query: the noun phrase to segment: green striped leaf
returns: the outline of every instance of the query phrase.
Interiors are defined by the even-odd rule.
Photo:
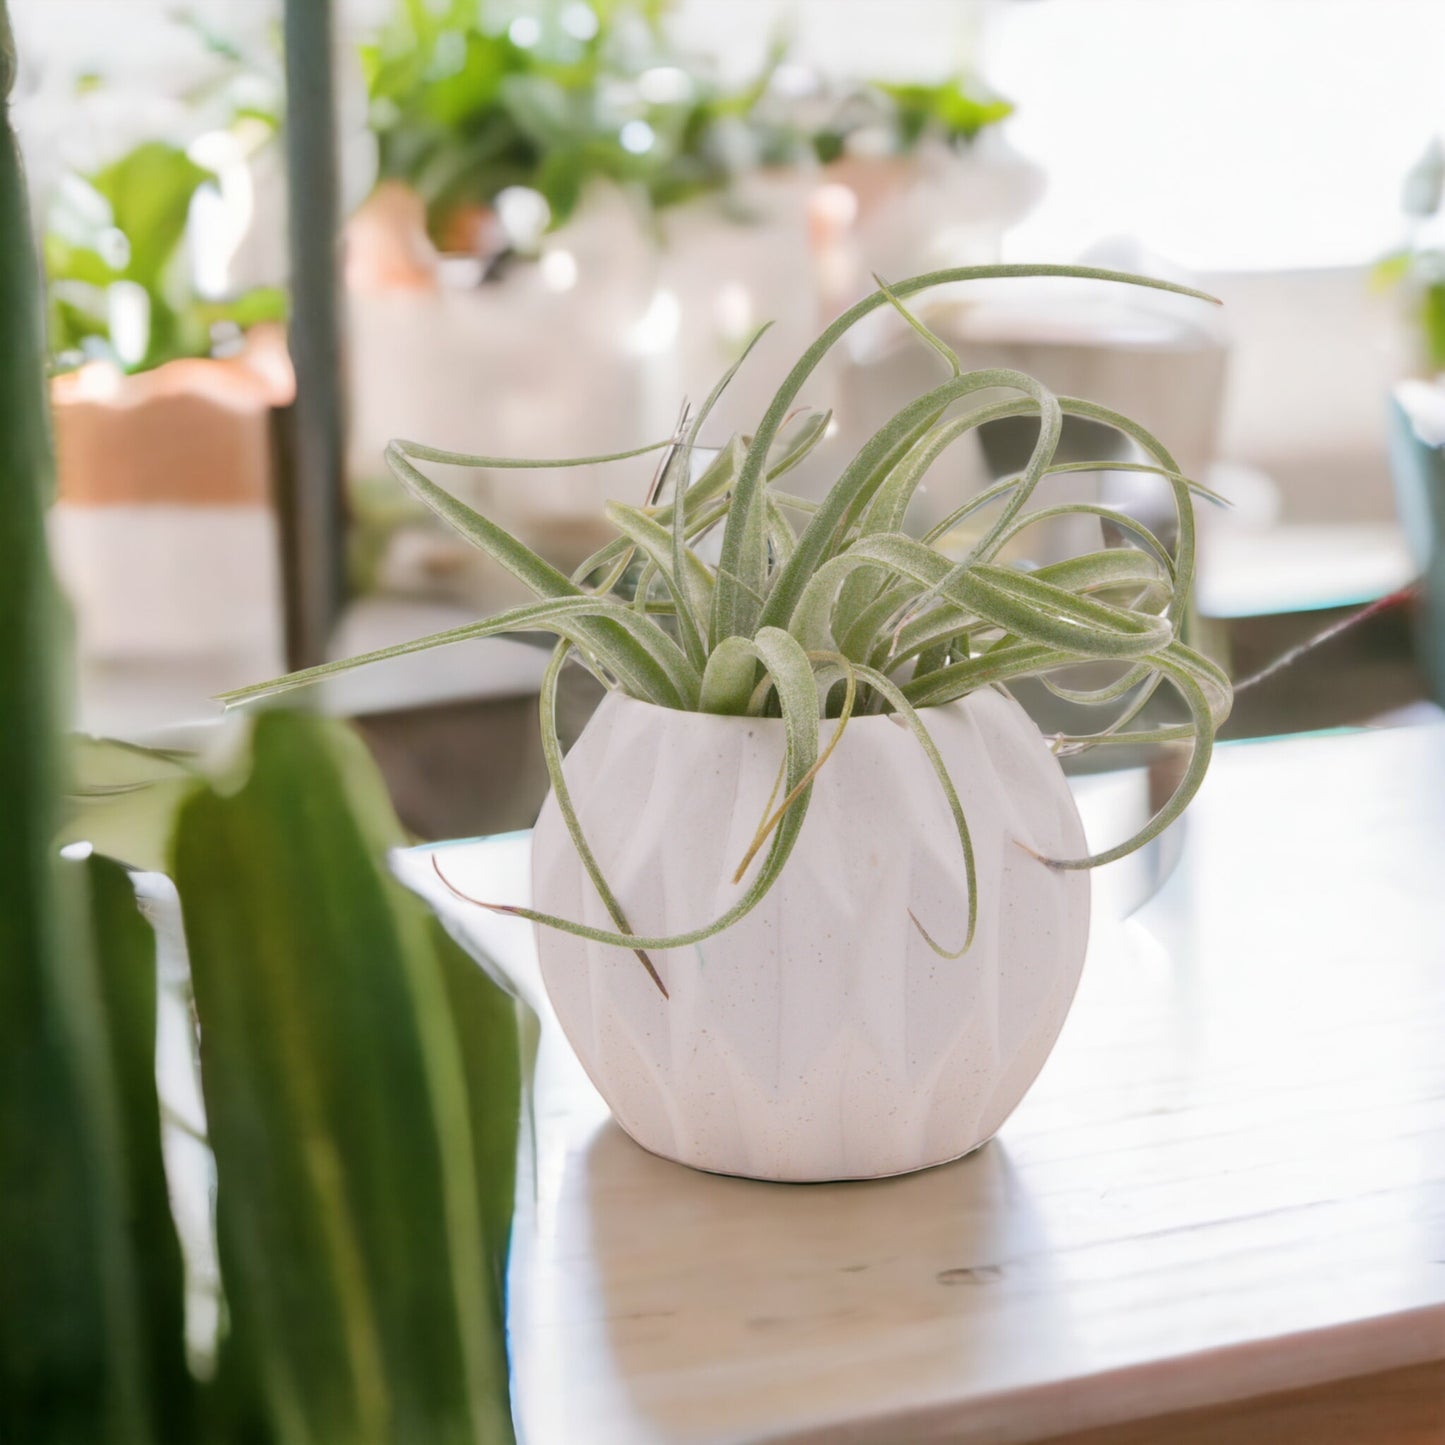
[[[53,491],[39,273],[18,149],[8,121],[15,59],[6,4],[0,0],[0,311],[6,334],[0,350],[0,713],[6,741],[0,752],[0,1264],[0,1439],[32,1445],[147,1445],[163,1430],[184,1439],[189,1385],[170,1326],[180,1302],[172,1233],[157,1169],[159,1127],[145,1051],[155,1023],[145,1008],[149,939],[124,881],[109,864],[62,864],[55,847],[67,777],[60,733],[68,717],[69,619],[49,569],[44,513]]]
[[[318,1445],[511,1440],[501,1289],[513,1189],[519,1082],[515,1009],[386,870],[385,851],[403,841],[379,779],[359,741],[343,726],[301,714],[266,713],[255,724],[248,772],[240,788],[202,790],[180,809],[173,858],[201,1032],[201,1073],[219,1194],[217,1222],[229,1321],[222,1370],[234,1408],[273,1438]]]

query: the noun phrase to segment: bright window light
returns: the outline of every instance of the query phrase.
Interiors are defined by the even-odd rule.
[[[1038,208],[1006,238],[1008,259],[1063,259],[1108,236],[1131,235],[1152,251],[1198,270],[1303,269],[1368,263],[1399,242],[1402,177],[1430,138],[1445,125],[1440,60],[1445,54],[1445,5],[1435,0],[1039,0],[994,8],[988,33],[987,74],[1018,106],[1008,137],[1048,170],[1048,189]]]

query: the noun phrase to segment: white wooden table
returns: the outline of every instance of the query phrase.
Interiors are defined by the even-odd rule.
[[[1181,863],[1162,891],[1128,921],[1098,919],[1079,999],[1041,1080],[996,1140],[967,1160],[899,1180],[815,1186],[770,1185],[703,1175],[645,1154],[616,1127],[555,1032],[546,1037],[539,1069],[535,1177],[524,1183],[514,1249],[510,1322],[516,1408],[525,1445],[647,1445],[651,1442],[1026,1442],[1062,1437],[1095,1445],[1268,1441],[1425,1445],[1445,1435],[1445,726],[1226,746],[1189,817]],[[524,839],[447,848],[446,871],[461,886],[514,901],[527,886]],[[536,984],[526,927],[471,911],[464,921],[508,967]]]

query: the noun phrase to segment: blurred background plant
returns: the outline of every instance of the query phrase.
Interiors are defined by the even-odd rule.
[[[527,187],[545,201],[544,224],[561,225],[571,216],[589,182],[606,179],[638,194],[652,211],[725,187],[743,169],[795,158],[801,139],[757,125],[757,104],[766,91],[777,51],[754,81],[727,89],[698,57],[682,55],[668,41],[665,0],[559,0],[520,8],[475,0],[452,0],[442,8],[398,0],[390,18],[361,49],[381,180],[403,180],[424,200],[431,235],[445,250],[476,250],[478,216],[511,187]]]
[[[177,358],[209,356],[258,322],[282,322],[286,312],[285,292],[279,287],[254,287],[228,299],[200,297],[188,269],[183,243],[194,204],[202,188],[217,185],[217,173],[197,164],[185,150],[161,141],[147,141],[96,173],[69,176],[51,213],[44,246],[49,288],[49,331],[51,352],[62,369],[89,360],[109,360],[127,371],[149,370]]]
[[[1014,104],[991,89],[981,77],[964,73],[933,84],[878,81],[850,92],[838,106],[834,116],[820,125],[811,138],[815,152],[824,163],[836,160],[861,138],[867,138],[874,153],[906,154],[926,139],[939,139],[955,147],[966,146],[990,127],[998,125],[1014,113]]]
[[[1445,219],[1442,215],[1442,199],[1445,195],[1445,148],[1438,137],[1431,140],[1407,176],[1402,190],[1402,208],[1408,229],[1403,245],[1376,263],[1373,274],[1376,285],[1399,289],[1415,332],[1419,363],[1431,373],[1445,371]]]
[[[1407,242],[1382,270],[1403,282],[1389,299],[1364,284],[1369,264],[1399,238],[1398,179],[1439,120],[1427,61],[1445,41],[1445,13],[1404,0],[1377,0],[1392,24],[1358,26],[1364,64],[1296,17],[1292,0],[1261,9],[1242,0],[957,0],[329,0],[335,26],[334,141],[339,163],[344,455],[331,527],[352,563],[329,643],[333,656],[452,626],[516,599],[508,577],[446,536],[387,477],[382,454],[391,436],[427,436],[463,453],[587,455],[667,432],[683,397],[699,398],[761,321],[776,323],[717,416],[718,436],[749,426],[780,379],[776,368],[874,283],[964,262],[1080,260],[1199,283],[1227,301],[1219,319],[1183,313],[1152,297],[1099,298],[1066,291],[939,294],[922,318],[972,365],[1006,364],[1117,408],[1177,443],[1181,463],[1238,504],[1201,525],[1199,608],[1249,653],[1272,656],[1317,612],[1386,596],[1416,575],[1392,497],[1384,399],[1401,372],[1439,369],[1441,218],[1428,164],[1414,180]],[[16,104],[52,268],[51,359],[114,361],[54,378],[63,497],[51,530],[81,621],[80,713],[96,728],[129,731],[202,711],[195,699],[281,668],[277,499],[288,495],[289,363],[280,327],[247,323],[277,311],[289,276],[285,147],[271,141],[283,109],[278,53],[283,0],[11,0],[28,53]],[[814,497],[915,382],[919,359],[897,317],[875,316],[820,372],[809,400],[835,412],[835,431],[796,472],[794,490]],[[567,567],[592,551],[617,479],[584,468],[509,477],[488,469],[445,478],[555,565]],[[345,686],[346,708],[522,706],[539,684],[536,655],[502,641]],[[995,482],[1021,441],[1001,425],[958,453],[920,510]],[[1135,476],[1101,471],[1097,499],[1144,518],[1159,502]],[[156,183],[158,225],[120,219],[140,171]],[[1229,729],[1249,728],[1259,691],[1246,694]],[[1072,417],[1062,449],[1095,456]],[[1364,16],[1365,0],[1328,0],[1342,16]],[[1257,98],[1250,110],[1218,102],[1224,90]]]
[[[261,152],[274,144],[281,120],[282,84],[275,49],[247,45],[184,11],[176,17],[208,61],[205,76],[178,97],[181,118],[166,134],[146,136],[96,166],[66,168],[53,184],[46,209],[43,251],[48,287],[49,350],[61,369],[102,358],[130,372],[152,369],[168,361],[234,350],[243,332],[260,322],[280,322],[286,315],[286,296],[280,284],[233,287],[225,266],[250,222],[253,202],[250,169]],[[73,81],[81,105],[112,83],[105,75],[87,70]]]

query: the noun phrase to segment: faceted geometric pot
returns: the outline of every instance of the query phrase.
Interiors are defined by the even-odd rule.
[[[1083,830],[1062,771],[1024,710],[1000,692],[987,690],[922,714],[962,802],[970,827],[979,885],[978,928],[971,950],[954,960],[933,952],[909,913],[946,949],[962,944],[968,911],[962,848],[939,782],[915,738],[893,716],[856,717],[818,776],[796,847],[772,889],[751,913],[703,944],[650,954],[671,995],[664,999],[633,952],[537,927],[541,972],[564,1032],[621,1126],[648,1151],[706,1170],[769,1180],[814,1181],[893,1175],[955,1159],[989,1140],[1020,1101],[1052,1049],[1076,989],[1087,941],[1090,887],[1086,873],[1051,869],[1019,845],[1051,858],[1084,854]],[[670,711],[610,693],[565,761],[565,773],[584,832],[634,931],[651,936],[689,931],[714,919],[742,893],[730,880],[766,810],[785,749],[782,721]],[[613,926],[573,847],[553,796],[548,796],[533,837],[533,898],[538,909],[605,929]]]

